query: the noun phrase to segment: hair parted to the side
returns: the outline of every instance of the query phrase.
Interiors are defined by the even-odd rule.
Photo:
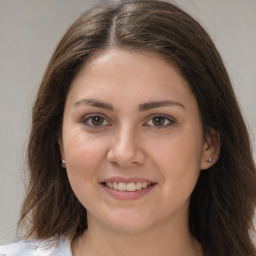
[[[154,51],[176,65],[189,84],[197,100],[202,119],[205,134],[211,135],[213,130],[218,134],[221,142],[221,149],[218,162],[207,170],[201,172],[199,179],[191,197],[189,213],[189,224],[192,235],[201,243],[205,256],[256,256],[255,248],[250,238],[250,232],[253,228],[252,220],[256,201],[256,173],[251,151],[248,133],[237,103],[229,78],[220,56],[209,36],[199,24],[186,13],[170,3],[154,0],[139,0],[137,1],[122,1],[116,4],[103,4],[86,12],[79,17],[66,33],[58,45],[52,57],[42,80],[33,109],[32,126],[28,149],[28,163],[30,180],[26,196],[21,213],[19,225],[27,230],[26,236],[33,235],[40,239],[48,238],[52,236],[66,235],[71,238],[80,234],[87,228],[86,211],[75,196],[69,184],[66,172],[61,166],[61,157],[58,144],[58,139],[61,134],[62,119],[65,102],[72,81],[83,65],[99,50],[113,47],[143,51]]]

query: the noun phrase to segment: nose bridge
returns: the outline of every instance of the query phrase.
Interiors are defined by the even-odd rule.
[[[133,151],[135,149],[136,139],[136,132],[134,128],[124,124],[125,125],[120,126],[120,127],[116,132],[115,141],[115,146],[117,149],[118,150],[129,150]]]
[[[143,162],[145,158],[141,148],[137,141],[138,137],[138,132],[136,128],[137,127],[131,127],[133,126],[126,124],[122,124],[115,132],[115,134],[112,143],[111,147],[108,154],[108,159],[112,162],[122,167],[126,167],[132,165],[139,164]]]

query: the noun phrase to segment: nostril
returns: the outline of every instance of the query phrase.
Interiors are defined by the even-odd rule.
[[[144,163],[146,158],[145,154],[143,150],[137,147],[128,147],[120,146],[117,145],[110,148],[107,154],[107,161],[109,161],[113,166],[118,167],[124,168],[142,164],[143,163]]]

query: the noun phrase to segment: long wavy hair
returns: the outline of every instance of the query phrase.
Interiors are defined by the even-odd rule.
[[[97,51],[113,47],[141,51],[149,51],[157,53],[176,65],[190,85],[198,104],[205,134],[210,134],[214,130],[219,136],[221,143],[221,148],[218,162],[207,170],[202,171],[191,197],[189,212],[189,226],[191,234],[201,243],[205,256],[256,256],[256,251],[249,233],[253,230],[253,217],[256,201],[256,173],[248,133],[227,73],[220,56],[208,34],[197,21],[176,6],[166,2],[154,0],[139,0],[135,1],[124,1],[114,4],[103,4],[83,13],[68,30],[59,43],[52,57],[46,70],[39,89],[33,109],[32,125],[27,154],[29,177],[29,182],[19,221],[19,227],[26,229],[26,236],[36,236],[39,240],[55,236],[66,235],[71,239],[84,232],[87,228],[86,210],[80,203],[72,191],[65,171],[61,166],[61,156],[59,150],[58,141],[61,131],[62,121],[65,102],[72,81],[81,68]]]

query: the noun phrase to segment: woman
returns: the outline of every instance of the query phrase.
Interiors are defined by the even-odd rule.
[[[213,43],[202,27],[186,13],[171,4],[154,0],[124,1],[115,5],[102,5],[84,13],[70,28],[59,43],[44,75],[33,110],[32,128],[28,148],[28,161],[30,173],[30,182],[21,213],[20,226],[24,228],[28,239],[1,247],[0,253],[11,255],[124,255],[144,255],[225,256],[230,255],[255,256],[256,252],[250,236],[256,199],[256,177],[247,130],[242,117],[225,67]]]

